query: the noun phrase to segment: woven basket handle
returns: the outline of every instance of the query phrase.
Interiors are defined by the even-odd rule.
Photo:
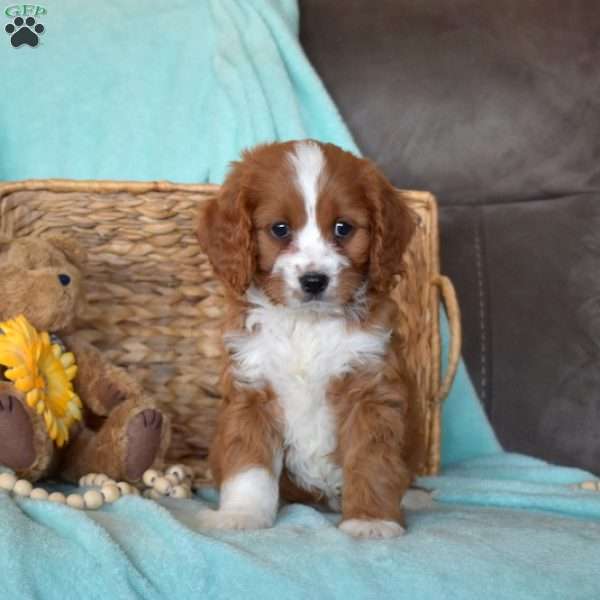
[[[460,311],[454,287],[450,280],[446,276],[438,275],[433,279],[432,283],[438,287],[447,312],[450,335],[450,343],[447,368],[445,376],[435,396],[434,401],[436,404],[440,404],[449,392],[455,376],[459,364],[462,338]]]

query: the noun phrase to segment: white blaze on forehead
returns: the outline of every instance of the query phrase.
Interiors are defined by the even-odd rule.
[[[319,187],[319,179],[325,168],[325,158],[319,145],[311,141],[297,142],[294,147],[294,152],[289,155],[289,159],[295,172],[296,184],[298,189],[302,195],[307,213],[308,221],[316,220],[316,209]]]
[[[331,281],[322,299],[334,299],[338,273],[348,264],[347,259],[331,244],[324,237],[317,223],[317,206],[319,198],[320,184],[327,167],[325,157],[321,148],[316,142],[308,141],[295,143],[293,152],[288,154],[288,159],[292,169],[295,183],[304,205],[306,216],[306,224],[298,231],[293,232],[293,251],[282,254],[275,263],[274,270],[282,274],[286,285],[288,298],[303,296],[297,277],[307,272],[314,271],[327,275]]]

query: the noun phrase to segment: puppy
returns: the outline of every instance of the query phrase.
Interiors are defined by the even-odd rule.
[[[424,456],[422,420],[415,398],[415,388],[404,360],[404,343],[394,330],[398,308],[388,295],[394,276],[402,271],[402,256],[414,231],[414,219],[402,198],[370,161],[361,159],[333,145],[309,141],[267,144],[245,152],[241,161],[234,164],[218,196],[202,208],[199,229],[200,244],[226,288],[228,308],[225,330],[226,363],[222,380],[223,399],[210,456],[212,472],[221,492],[218,511],[203,511],[199,516],[202,526],[227,529],[255,529],[273,526],[280,499],[296,502],[319,503],[342,513],[340,528],[354,537],[389,538],[405,532],[401,500]]]

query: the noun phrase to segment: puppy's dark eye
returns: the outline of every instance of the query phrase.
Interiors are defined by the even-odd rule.
[[[279,239],[283,239],[287,238],[290,234],[289,226],[283,222],[279,222],[271,225],[271,231],[275,237]]]
[[[352,232],[353,228],[349,223],[342,221],[337,221],[334,226],[334,233],[335,237],[340,239],[345,238]]]

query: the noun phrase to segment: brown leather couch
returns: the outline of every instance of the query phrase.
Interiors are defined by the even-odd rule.
[[[302,44],[350,127],[363,153],[377,161],[397,187],[427,189],[435,192],[441,205],[442,267],[456,284],[463,313],[465,361],[480,397],[503,446],[508,450],[523,452],[563,464],[580,466],[600,474],[600,2],[593,0],[300,0]]]

